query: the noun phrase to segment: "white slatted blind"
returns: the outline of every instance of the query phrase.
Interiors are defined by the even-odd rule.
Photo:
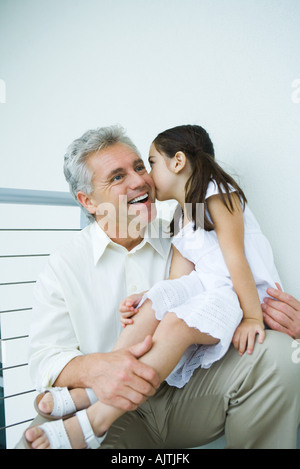
[[[35,416],[33,405],[35,391],[28,372],[28,332],[32,308],[33,290],[37,277],[45,264],[50,253],[54,252],[59,246],[67,242],[80,228],[80,211],[77,206],[14,205],[1,203],[0,208],[0,355],[0,391],[0,447],[14,448],[28,424]]]

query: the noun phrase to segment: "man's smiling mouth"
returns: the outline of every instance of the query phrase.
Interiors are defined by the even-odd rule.
[[[148,193],[144,193],[146,194],[141,195],[137,197],[136,197],[127,203],[132,204],[139,203],[143,203],[147,202],[149,198],[149,194]]]

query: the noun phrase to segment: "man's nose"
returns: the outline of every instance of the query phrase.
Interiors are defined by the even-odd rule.
[[[130,175],[129,184],[130,189],[136,189],[136,188],[145,186],[145,180],[143,174],[140,174],[136,172],[134,172]]]

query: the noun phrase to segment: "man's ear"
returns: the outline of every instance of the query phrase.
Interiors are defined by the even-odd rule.
[[[77,194],[77,198],[79,202],[86,210],[92,214],[95,214],[96,212],[96,208],[92,200],[91,195],[88,195],[81,191],[78,191]]]
[[[187,161],[187,159],[185,153],[181,151],[180,151],[176,153],[174,157],[174,169],[175,173],[179,173],[180,172],[185,168]]]

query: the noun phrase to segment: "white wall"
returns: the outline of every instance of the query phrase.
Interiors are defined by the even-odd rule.
[[[160,130],[184,123],[196,123],[204,126],[209,132],[215,144],[218,159],[237,174],[246,192],[251,206],[272,244],[285,288],[300,298],[300,257],[298,243],[300,231],[299,211],[300,185],[298,180],[300,172],[300,83],[295,80],[300,78],[300,0],[30,0],[0,0],[0,81],[6,85],[6,100],[0,99],[0,187],[10,187],[67,191],[62,172],[62,161],[65,147],[87,129],[114,123],[122,123],[146,157],[150,142]]]

